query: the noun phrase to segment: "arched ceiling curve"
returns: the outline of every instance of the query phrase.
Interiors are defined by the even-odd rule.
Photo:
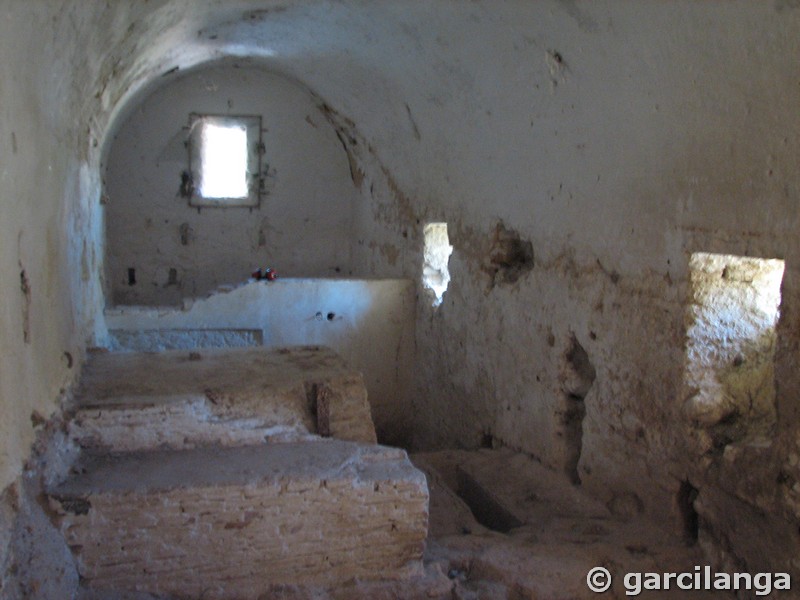
[[[388,166],[410,197],[447,195],[454,184],[462,190],[451,190],[454,196],[473,191],[480,196],[484,178],[476,169],[463,169],[465,153],[473,163],[490,157],[484,149],[493,146],[496,153],[506,154],[508,126],[493,120],[493,113],[507,109],[526,113],[533,105],[533,98],[520,97],[519,92],[550,81],[546,61],[547,40],[536,38],[548,29],[541,16],[565,20],[569,28],[577,32],[592,30],[592,21],[580,13],[570,16],[557,1],[537,9],[526,2],[397,2],[378,0],[372,2],[301,0],[277,2],[251,1],[198,3],[191,0],[166,0],[128,7],[114,8],[117,37],[108,48],[95,82],[100,117],[91,117],[102,150],[125,115],[142,98],[179,71],[231,57],[243,58],[291,78],[305,86],[355,127],[382,164]]]
[[[183,0],[173,0],[139,13],[131,11],[117,19],[128,23],[125,29],[129,34],[120,38],[105,57],[96,81],[99,116],[93,118],[103,147],[129,111],[142,99],[183,71],[234,57],[294,79],[356,125],[361,133],[380,147],[382,142],[412,141],[420,136],[419,125],[414,120],[411,104],[419,101],[440,105],[449,94],[436,71],[443,69],[420,41],[421,4],[402,11],[392,2],[359,3],[355,2],[213,2],[203,6]],[[427,83],[440,81],[442,89],[440,94]],[[432,24],[428,24],[430,37],[434,35]]]
[[[644,254],[655,264],[660,255],[677,247],[662,231],[688,220],[678,203],[657,201],[662,195],[703,197],[719,217],[715,201],[721,195],[733,206],[746,186],[765,187],[763,157],[776,155],[782,129],[796,124],[795,64],[783,59],[799,47],[800,19],[784,11],[742,0],[721,6],[713,2],[647,0],[639,3],[511,0],[507,2],[439,0],[334,0],[235,1],[152,0],[140,3],[107,3],[106,32],[93,82],[95,100],[86,104],[86,117],[100,142],[137,94],[168,79],[165,73],[228,57],[248,57],[305,85],[352,124],[406,196],[426,205],[436,219],[457,212],[466,224],[479,224],[491,215],[547,239],[559,240],[574,230],[582,233],[574,245],[634,269]],[[623,252],[607,240],[630,233],[629,216],[637,212],[649,217],[636,231],[636,252]],[[746,228],[733,211],[722,211],[725,227]],[[735,163],[719,159],[718,147],[735,147]],[[595,228],[594,210],[599,210],[608,228]]]

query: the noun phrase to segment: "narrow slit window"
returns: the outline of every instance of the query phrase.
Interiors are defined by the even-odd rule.
[[[450,281],[450,276],[448,266],[453,249],[449,242],[447,223],[428,223],[424,229],[424,249],[422,282],[424,286],[430,293],[432,297],[432,306],[437,307],[442,304],[443,296],[447,289]]]
[[[192,186],[190,206],[257,206],[259,202],[261,130],[260,117],[192,115],[190,119],[189,157]]]

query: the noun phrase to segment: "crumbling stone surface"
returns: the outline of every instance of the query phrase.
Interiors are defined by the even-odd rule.
[[[699,536],[699,542],[715,564],[721,565],[729,571],[772,572],[796,573],[800,568],[800,542],[795,528],[786,527],[782,516],[763,510],[726,492],[708,487],[701,489],[694,505],[701,517]]]
[[[275,585],[333,585],[351,580],[406,578],[419,568],[427,532],[428,490],[424,475],[412,466],[403,450],[331,440],[314,443],[294,443],[221,449],[202,449],[99,456],[85,459],[75,476],[50,491],[50,501],[68,542],[77,556],[80,575],[91,590],[128,591],[192,598],[259,598]]]
[[[482,268],[491,278],[490,287],[494,287],[496,283],[505,284],[513,284],[534,267],[534,253],[532,243],[521,238],[519,233],[499,222],[494,229],[488,261]]]
[[[69,550],[61,534],[48,519],[48,515],[39,502],[41,490],[34,472],[28,472],[0,495],[0,597],[4,600],[47,600],[73,597],[78,585],[78,575]]]
[[[362,376],[350,368],[331,350],[320,346],[275,349],[257,348],[167,352],[158,354],[138,353],[104,353],[93,355],[87,364],[70,433],[82,447],[127,451],[157,448],[189,448],[219,444],[225,446],[305,439],[317,434],[353,441],[376,443],[376,436]]]
[[[688,543],[665,522],[653,522],[635,506],[630,510],[619,510],[622,504],[640,504],[636,497],[621,496],[607,507],[570,481],[567,473],[548,469],[529,457],[507,448],[475,451],[453,450],[412,454],[413,463],[425,471],[431,485],[430,534],[425,559],[428,566],[437,565],[451,578],[453,598],[490,598],[566,600],[589,599],[600,597],[627,598],[623,575],[632,572],[692,572],[695,565],[713,564],[734,572],[738,565],[716,561],[716,557],[704,554],[705,545]],[[475,506],[469,509],[475,495],[459,488],[461,473],[469,473],[472,487],[481,487],[492,498],[491,503],[514,515],[519,523],[504,534],[482,524]],[[614,585],[606,594],[597,594],[586,586],[586,576],[589,570],[601,565],[611,572]],[[725,591],[685,591],[673,588],[650,593],[659,598],[734,598]]]
[[[774,374],[774,361],[780,288],[784,267],[783,261],[702,253],[695,253],[690,260],[692,298],[687,310],[687,360],[685,413],[697,426],[708,430],[706,450],[719,449],[732,442],[768,436],[774,427],[776,416]]]

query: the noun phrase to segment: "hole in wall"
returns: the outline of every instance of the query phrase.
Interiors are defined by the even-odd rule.
[[[47,420],[38,410],[32,410],[30,417],[31,424],[33,428],[37,428],[41,427],[46,424]]]
[[[136,284],[136,272],[135,268],[128,268],[127,271],[127,276],[128,286],[132,286]]]
[[[181,245],[186,246],[190,244],[194,237],[194,233],[192,227],[187,223],[185,222],[180,225],[179,229],[180,241]]]
[[[449,259],[452,253],[453,249],[449,242],[447,223],[430,223],[424,226],[424,249],[422,282],[425,289],[429,291],[432,298],[432,306],[437,307],[441,305],[444,294],[449,286],[450,278],[448,267]]]
[[[224,120],[211,117],[197,117],[192,123],[193,134],[198,135],[195,150],[197,165],[197,190],[201,197],[221,199],[225,198],[238,199],[248,197],[248,142],[246,126],[230,120]]]
[[[709,450],[720,450],[730,443],[769,436],[776,421],[774,374],[774,356],[777,337],[776,331],[781,297],[780,290],[784,269],[784,260],[703,253],[694,253],[690,259],[690,296],[687,308],[687,328],[685,384],[686,411],[693,424],[708,430]]]
[[[588,353],[573,334],[570,339],[570,345],[565,357],[569,368],[574,376],[569,381],[570,393],[581,399],[585,398],[594,382],[596,377],[596,371],[589,358]]]
[[[688,481],[682,481],[676,496],[676,504],[680,516],[682,527],[682,532],[684,539],[688,544],[692,545],[698,541],[699,535],[699,516],[694,506],[694,503],[698,496],[698,490]]]
[[[571,481],[577,485],[581,483],[578,467],[582,450],[583,424],[586,412],[585,399],[596,379],[596,371],[585,349],[572,333],[569,341],[569,345],[564,356],[564,366],[561,377],[564,396],[561,417],[561,423],[565,448],[565,470]]]
[[[491,288],[497,283],[506,284],[511,284],[516,282],[525,274],[532,270],[534,266],[534,255],[532,242],[522,239],[519,233],[500,222],[496,226],[493,233],[491,248],[488,258],[488,263],[483,268],[491,277]]]
[[[464,501],[472,512],[474,517],[482,525],[497,532],[504,533],[525,524],[517,517],[497,499],[492,492],[459,466],[456,470],[457,486],[456,492]]]
[[[261,116],[223,116],[191,114],[190,119],[190,135],[188,140],[190,169],[189,174],[192,184],[192,193],[189,198],[191,206],[258,206],[259,196],[261,138]],[[185,185],[182,178],[182,190]]]
[[[30,283],[24,267],[20,269],[20,290],[23,296],[22,314],[23,336],[24,343],[30,343],[30,317],[31,295],[32,297]],[[20,267],[22,266],[20,262]]]
[[[565,445],[565,471],[571,482],[575,485],[580,485],[581,481],[578,467],[582,450],[582,429],[586,411],[585,405],[582,397],[572,394],[568,394],[564,401],[564,407],[561,415],[564,441]]]
[[[181,181],[179,189],[179,196],[186,198],[191,198],[194,192],[194,184],[191,175],[189,171],[183,171],[181,174]]]
[[[200,156],[201,166],[200,171],[202,175],[199,185],[199,193],[206,198],[242,198],[248,195],[247,167],[247,133],[245,127],[220,125],[213,123],[205,123],[201,135],[202,142]]]

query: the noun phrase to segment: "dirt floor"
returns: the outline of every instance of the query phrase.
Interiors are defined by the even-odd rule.
[[[628,572],[695,572],[695,567],[708,564],[697,545],[642,519],[634,499],[607,507],[589,497],[563,475],[546,469],[527,456],[506,449],[472,451],[447,451],[413,455],[412,461],[427,474],[431,496],[429,536],[426,557],[428,568],[433,565],[445,572],[452,583],[451,592],[453,598],[561,600],[598,597],[619,598],[628,597],[624,579]],[[670,598],[719,598],[732,597],[725,592],[676,591],[674,581],[669,591],[641,591],[643,597]],[[604,567],[612,574],[612,588],[601,595],[587,588],[587,575],[594,567]],[[629,579],[630,591],[634,591],[636,579]]]

